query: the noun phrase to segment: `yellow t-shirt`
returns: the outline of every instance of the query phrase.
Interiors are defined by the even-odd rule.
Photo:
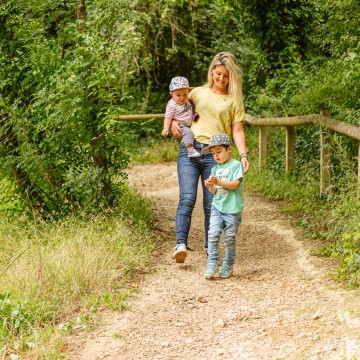
[[[195,110],[200,116],[197,122],[192,123],[191,128],[197,141],[204,144],[208,144],[210,137],[218,133],[224,133],[232,137],[232,132],[231,125],[245,120],[245,110],[242,103],[236,107],[233,101],[229,95],[221,95],[215,94],[210,88],[202,86],[204,87],[197,87],[191,90],[188,97],[195,103]]]

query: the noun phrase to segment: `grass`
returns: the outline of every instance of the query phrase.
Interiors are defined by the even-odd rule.
[[[166,138],[158,140],[158,138],[151,137],[140,140],[138,148],[137,146],[130,155],[131,163],[151,163],[170,162],[177,161],[177,158],[180,144],[174,137],[170,136]]]
[[[13,221],[2,219],[0,226],[0,273],[0,328],[0,356],[16,356],[25,354],[30,359],[60,359],[66,351],[65,336],[78,331],[87,332],[96,321],[98,310],[105,308],[119,310],[126,308],[128,299],[138,290],[125,285],[136,272],[149,266],[156,239],[151,234],[152,217],[150,204],[137,193],[127,189],[124,195],[121,210],[116,212],[108,210],[96,215],[72,216],[57,222]]]

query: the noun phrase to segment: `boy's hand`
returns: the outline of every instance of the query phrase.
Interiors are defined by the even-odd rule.
[[[217,185],[218,180],[215,176],[211,175],[210,175],[208,179],[204,181],[206,182],[210,185]]]
[[[212,194],[215,194],[216,193],[216,189],[214,185],[215,183],[216,177],[215,177],[211,175],[209,178],[204,181],[205,186],[207,187]]]
[[[163,129],[161,134],[163,134],[161,135],[165,137],[168,136],[169,130],[167,129]]]

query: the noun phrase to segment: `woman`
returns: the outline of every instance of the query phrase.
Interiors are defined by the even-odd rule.
[[[219,133],[224,133],[232,137],[240,155],[240,159],[246,173],[249,169],[244,128],[245,112],[243,103],[241,71],[233,54],[228,52],[220,52],[213,58],[208,71],[208,81],[204,86],[193,88],[188,97],[194,102],[196,111],[199,115],[198,121],[192,124],[191,129],[194,134],[195,142],[194,147],[200,153],[203,148],[207,147],[210,137]],[[205,251],[207,252],[208,233],[212,196],[203,183],[211,173],[211,169],[216,163],[211,153],[207,152],[196,158],[189,158],[183,143],[180,148],[177,167],[180,194],[176,217],[176,246],[173,256],[177,263],[183,263],[187,255],[187,244],[193,210],[196,201],[199,177],[201,177],[203,193],[203,206],[205,217]],[[181,132],[176,120],[171,122],[171,131],[175,137],[180,138]]]

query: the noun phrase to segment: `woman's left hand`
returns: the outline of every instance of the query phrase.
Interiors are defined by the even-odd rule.
[[[241,160],[241,162],[244,168],[244,173],[245,173],[249,170],[250,166],[250,164],[247,157],[243,157]]]
[[[240,154],[240,161],[242,164],[244,168],[244,173],[246,173],[249,169],[250,165],[247,157],[246,144],[244,127],[244,123],[242,121],[234,124],[233,123],[232,129],[232,133],[234,141],[238,150]]]

